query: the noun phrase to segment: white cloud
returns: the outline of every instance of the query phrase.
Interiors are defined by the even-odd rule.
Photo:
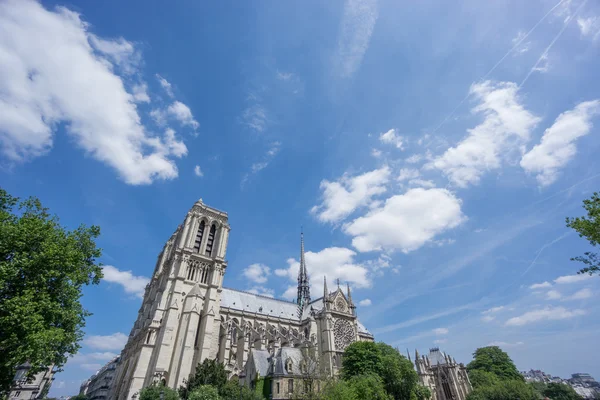
[[[548,288],[552,286],[552,284],[546,281],[545,282],[533,284],[530,287],[529,285],[529,289],[535,290],[537,289]]]
[[[385,184],[389,181],[390,173],[390,169],[386,166],[360,175],[351,177],[347,175],[342,176],[338,181],[331,182],[327,180],[323,180],[320,184],[322,191],[322,204],[312,207],[311,212],[315,214],[320,221],[325,222],[338,222],[345,218],[358,208],[367,205],[374,196],[384,193],[386,190]]]
[[[145,288],[149,281],[149,278],[142,276],[136,276],[130,271],[122,271],[113,266],[107,265],[102,267],[103,268],[104,280],[111,283],[115,283],[121,285],[124,289],[126,293],[132,294],[140,298],[142,298],[144,294]]]
[[[382,155],[382,151],[374,148],[371,151],[371,155],[376,158],[378,158]]]
[[[198,177],[203,177],[204,175],[199,165],[196,165],[194,168],[194,174]]]
[[[588,288],[584,288],[576,292],[572,295],[564,299],[567,300],[582,300],[586,299],[591,298],[593,294],[592,290]]]
[[[504,309],[504,306],[498,306],[489,309],[482,312],[482,314],[491,314],[496,313]]]
[[[580,17],[577,19],[577,23],[580,30],[582,36],[592,38],[592,40],[597,40],[600,36],[600,17],[592,17],[584,18]]]
[[[368,299],[364,299],[360,301],[359,300],[359,305],[364,307],[372,305],[372,301],[371,300],[367,298]]]
[[[243,122],[246,126],[259,133],[266,131],[268,121],[266,109],[262,105],[257,103],[245,109],[242,115]]]
[[[549,71],[550,67],[550,65],[547,52],[546,52],[544,53],[543,53],[539,60],[536,64],[532,69],[532,71],[540,72],[541,73],[545,73]]]
[[[386,132],[380,134],[379,139],[382,143],[384,143],[392,145],[399,149],[402,149],[403,145],[403,137],[397,134],[397,130],[395,129],[391,129]]]
[[[125,182],[131,184],[148,184],[157,179],[173,179],[179,174],[171,156],[176,157],[159,137],[151,137],[143,125],[135,103],[137,99],[125,90],[124,80],[114,72],[116,52],[102,53],[95,51],[89,42],[101,40],[88,32],[89,25],[82,21],[79,15],[63,7],[48,12],[39,2],[24,0],[8,0],[0,3],[0,51],[3,60],[0,64],[0,94],[0,141],[2,154],[13,162],[23,161],[43,154],[51,150],[54,133],[61,125],[83,150],[97,160],[114,168]],[[102,40],[101,46],[113,44],[117,47],[124,44],[121,40],[112,41]],[[122,51],[118,57],[125,57]]]
[[[410,164],[414,164],[420,162],[423,158],[423,156],[418,154],[413,154],[413,155],[405,159],[405,162]]]
[[[73,356],[69,358],[69,362],[79,364],[86,363],[90,363],[96,361],[107,361],[111,360],[117,356],[117,354],[112,352],[95,352],[91,353],[78,353]]]
[[[172,86],[170,82],[169,82],[164,78],[158,74],[155,75],[161,86],[165,91],[169,97],[173,98],[174,96]]]
[[[253,282],[262,284],[267,282],[268,278],[270,274],[270,268],[264,264],[256,263],[249,266],[243,270],[243,275],[248,279]]]
[[[179,101],[175,101],[167,108],[167,112],[174,118],[178,121],[183,125],[192,127],[195,130],[199,128],[199,124],[194,118],[191,111],[188,106],[183,103]]]
[[[290,72],[285,72],[277,71],[277,79],[284,81],[288,81],[295,77],[295,74],[294,74]]]
[[[105,40],[93,34],[89,34],[89,40],[92,45],[98,52],[102,53],[112,60],[114,64],[120,67],[126,75],[135,73],[141,61],[141,56],[132,43],[122,38],[107,40]]]
[[[581,102],[573,109],[565,112],[558,116],[553,125],[545,131],[539,144],[535,145],[532,149],[523,156],[520,164],[526,172],[536,174],[536,178],[540,186],[546,186],[551,184],[557,179],[559,171],[574,157],[577,151],[575,143],[579,138],[588,134],[592,127],[591,118],[600,112],[600,100]]]
[[[507,348],[513,347],[517,347],[525,344],[523,343],[525,342],[520,341],[513,343],[506,342],[500,341],[492,341],[494,342],[490,342],[487,346],[497,346]]]
[[[137,103],[148,103],[150,102],[150,98],[147,92],[147,84],[145,83],[140,83],[142,84],[137,84],[132,86],[132,95],[134,99]]]
[[[445,338],[441,339],[437,339],[432,342],[435,344],[443,344],[447,342],[447,339]]]
[[[419,178],[420,174],[419,170],[411,168],[402,168],[397,178],[398,181],[402,181],[412,179]]]
[[[248,292],[264,296],[273,298],[275,293],[273,289],[267,288],[263,286],[255,286],[247,290]]]
[[[551,290],[546,293],[546,299],[551,300],[555,300],[560,299],[563,297],[561,293],[559,291],[555,290]]]
[[[521,326],[532,323],[543,321],[553,321],[569,319],[587,314],[584,310],[579,309],[569,310],[563,307],[547,307],[545,308],[527,312],[519,316],[511,318],[506,321],[505,325],[510,326]]]
[[[244,175],[241,182],[242,188],[249,179],[252,175],[256,174],[267,167],[275,156],[277,155],[280,149],[281,143],[277,141],[272,143],[271,143],[269,148],[260,162],[253,163],[251,166],[250,172]]]
[[[431,331],[436,335],[440,336],[445,335],[449,333],[449,330],[446,328],[436,328]]]
[[[579,274],[575,275],[571,275],[558,277],[558,278],[553,281],[557,284],[568,284],[581,282],[590,279],[594,279],[594,276],[587,274]]]
[[[448,149],[443,155],[436,158],[425,167],[429,168],[438,169],[448,177],[451,182],[460,187],[466,187],[471,184],[477,184],[485,172],[500,168],[503,160],[513,158],[516,152],[520,157],[523,151],[524,144],[529,140],[532,129],[536,126],[540,119],[525,109],[520,103],[518,96],[518,86],[514,83],[508,82],[494,83],[488,81],[472,85],[470,92],[480,103],[473,108],[472,112],[483,114],[485,120],[474,128],[468,130],[468,135],[456,146]]]
[[[353,287],[363,288],[372,286],[368,268],[353,261],[356,253],[350,249],[337,247],[330,247],[317,252],[307,251],[305,254],[305,259],[311,283],[311,292],[314,298],[320,297],[323,290],[323,277],[326,276],[330,291],[334,288],[336,279],[340,279],[342,283],[348,282]],[[299,261],[293,258],[289,258],[287,269],[278,269],[274,271],[276,275],[282,277],[287,276],[290,282],[297,282],[299,266]],[[296,286],[290,286],[283,296],[292,299],[296,297]]]
[[[415,187],[432,188],[436,186],[434,182],[430,180],[416,179],[412,179],[407,183],[411,186]]]
[[[435,188],[431,189],[415,188],[408,190],[405,194],[393,196],[387,199],[384,206],[370,211],[364,216],[358,218],[343,227],[345,233],[354,236],[352,243],[355,248],[362,252],[377,250],[394,250],[398,249],[405,253],[416,250],[439,234],[458,226],[466,220],[461,210],[461,202],[448,190]]]
[[[377,0],[346,0],[338,40],[338,44],[334,59],[336,71],[342,78],[348,78],[352,76],[359,67],[368,48],[371,36],[378,17]]]
[[[486,315],[482,317],[481,320],[485,322],[489,322],[493,321],[496,317],[492,315]]]
[[[120,351],[124,347],[127,341],[128,336],[120,332],[116,332],[116,333],[109,335],[104,336],[100,335],[94,335],[88,336],[84,338],[83,343],[92,348],[103,350],[107,350]]]
[[[518,47],[514,49],[515,53],[522,54],[526,53],[529,49],[531,45],[531,42],[523,42],[526,36],[526,32],[522,31],[519,31],[516,37],[512,39],[513,46],[519,44]]]

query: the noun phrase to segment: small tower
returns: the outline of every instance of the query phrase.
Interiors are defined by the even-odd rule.
[[[301,230],[301,243],[300,266],[298,276],[298,282],[297,303],[300,309],[302,309],[307,306],[310,302],[310,288],[305,259],[303,232]]]

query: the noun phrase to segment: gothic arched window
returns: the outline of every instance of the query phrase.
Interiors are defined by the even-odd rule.
[[[203,219],[200,224],[199,228],[196,235],[194,246],[194,251],[198,252],[199,254],[205,227],[205,222]]]
[[[207,241],[205,253],[206,255],[211,256],[212,251],[213,247],[216,230],[216,225],[213,224],[210,229],[210,230]]]

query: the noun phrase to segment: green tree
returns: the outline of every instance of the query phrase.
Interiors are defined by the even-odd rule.
[[[87,400],[87,396],[82,394],[78,394],[78,395],[70,397],[69,400]]]
[[[345,380],[349,380],[351,377],[372,374],[379,375],[382,368],[382,354],[380,349],[376,343],[372,342],[354,342],[348,346],[344,352],[342,363],[341,377]]]
[[[179,394],[182,399],[188,399],[189,393],[199,386],[208,385],[214,386],[219,392],[227,382],[227,373],[223,364],[217,361],[218,360],[205,359],[202,363],[197,365],[194,375],[190,375],[189,380],[185,381],[183,386],[179,387]]]
[[[490,346],[486,347],[480,348],[473,353],[474,358],[467,366],[470,375],[474,370],[480,370],[492,373],[500,380],[517,380],[524,381],[524,379],[507,353],[503,351],[497,346]]]
[[[384,386],[384,383],[380,377],[373,374],[368,374],[370,375],[354,376],[348,382],[355,393],[358,399],[381,400],[391,400],[394,398],[389,395]]]
[[[189,393],[188,398],[190,400],[219,400],[221,399],[219,395],[218,390],[214,386],[208,385],[202,385],[195,388]]]
[[[142,389],[139,394],[139,400],[161,400],[161,393],[162,391],[165,400],[179,400],[180,398],[176,390],[172,389],[161,384],[154,384]]]
[[[473,388],[477,388],[481,387],[492,386],[499,383],[500,379],[493,373],[480,369],[475,369],[468,371],[469,379]]]
[[[429,388],[417,384],[413,389],[413,393],[414,395],[410,397],[416,400],[427,400],[431,399],[432,394]]]
[[[566,218],[566,225],[578,232],[580,237],[585,237],[593,247],[597,246],[600,242],[600,195],[597,191],[591,198],[583,201],[583,207],[587,212],[587,216],[572,218]],[[591,252],[585,252],[583,256],[578,256],[570,259],[582,263],[586,266],[580,270],[579,273],[587,273],[592,274],[600,272],[600,258],[597,253]]]
[[[102,275],[101,266],[95,261],[102,254],[95,242],[100,233],[99,227],[81,225],[77,229],[70,231],[61,226],[57,217],[50,215],[37,198],[21,200],[0,189],[0,350],[0,393],[7,391],[15,374],[15,367],[28,361],[32,367],[29,371],[30,376],[53,364],[58,370],[64,365],[70,355],[74,355],[80,347],[85,319],[90,313],[83,308],[80,301],[83,285],[98,284]]]
[[[238,382],[228,381],[221,389],[219,392],[220,397],[224,400],[261,400],[264,398],[245,386],[241,386]]]
[[[522,380],[503,380],[491,386],[485,386],[474,389],[467,397],[467,400],[539,400],[539,395],[532,386],[527,384]]]
[[[353,387],[350,386],[348,382],[341,380],[331,380],[326,383],[322,392],[322,398],[325,400],[359,400],[355,391]]]
[[[543,395],[548,397],[553,400],[578,400],[583,399],[572,387],[568,385],[560,383],[549,383],[543,393]]]
[[[386,390],[394,399],[410,399],[412,393],[418,381],[418,376],[413,367],[413,364],[396,349],[382,342],[376,343],[381,353],[381,358],[382,364],[379,368],[379,375],[382,379]]]

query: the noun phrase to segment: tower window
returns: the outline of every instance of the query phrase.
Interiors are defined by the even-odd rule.
[[[288,393],[293,393],[293,379],[289,379],[288,382]]]
[[[205,222],[203,219],[200,224],[196,237],[194,247],[194,251],[198,252],[199,254],[202,241],[204,231],[205,227]]]
[[[205,253],[206,255],[211,256],[216,230],[216,225],[212,224],[207,241]]]

